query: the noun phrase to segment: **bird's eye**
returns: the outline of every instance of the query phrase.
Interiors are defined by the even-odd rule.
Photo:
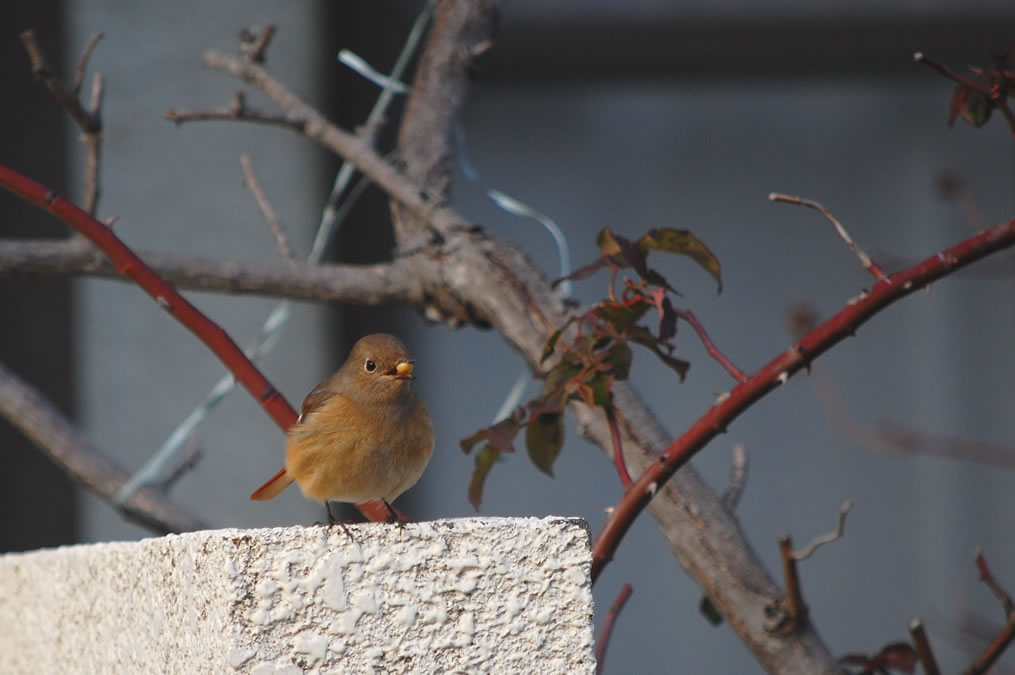
[[[365,370],[368,372],[374,372],[376,369],[376,365],[374,361],[368,359],[365,363]]]

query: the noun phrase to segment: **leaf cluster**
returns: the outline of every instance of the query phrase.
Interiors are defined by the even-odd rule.
[[[656,251],[690,257],[714,277],[721,292],[721,278],[718,260],[698,238],[688,231],[668,228],[654,229],[633,241],[604,228],[596,237],[601,257],[556,282],[586,279],[602,268],[610,269],[608,296],[582,313],[572,316],[548,338],[541,359],[542,364],[555,354],[560,357],[546,374],[542,391],[533,401],[515,410],[511,416],[477,432],[459,443],[467,455],[481,442],[485,442],[475,458],[475,467],[468,491],[469,501],[478,509],[487,476],[502,454],[514,452],[514,439],[524,427],[527,455],[538,469],[550,476],[564,440],[563,413],[568,401],[579,400],[589,406],[605,408],[612,405],[612,387],[614,382],[628,379],[633,358],[631,343],[641,345],[651,351],[683,381],[689,367],[688,361],[673,356],[678,314],[670,299],[670,294],[680,295],[659,272],[648,265],[648,253]],[[616,277],[621,270],[631,270],[637,278],[624,278],[619,296],[616,292]],[[657,318],[651,328],[640,322],[649,314]]]
[[[957,85],[950,101],[948,124],[952,127],[957,117],[977,128],[984,126],[989,120],[994,109],[1000,106],[998,102],[1015,95],[1015,46],[1001,50],[991,50],[993,65],[988,69],[972,66],[968,67],[976,78],[975,82],[986,86],[974,88],[961,81]]]

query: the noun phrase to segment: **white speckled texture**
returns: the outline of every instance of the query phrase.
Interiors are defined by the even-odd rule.
[[[338,527],[294,527],[277,529],[208,531],[134,542],[88,545],[0,557],[0,673],[253,673],[259,675],[311,673],[590,673],[594,671],[589,534],[583,520],[562,518],[528,519],[473,518],[395,525],[377,524],[349,525],[352,540]]]

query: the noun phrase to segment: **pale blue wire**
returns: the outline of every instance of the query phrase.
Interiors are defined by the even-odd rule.
[[[184,449],[188,438],[218,404],[235,386],[235,378],[228,372],[216,384],[197,407],[185,417],[148,461],[121,486],[114,498],[114,505],[121,506],[139,489],[155,483]],[[371,129],[379,122],[394,96],[408,90],[399,80],[416,50],[433,13],[434,0],[430,0],[419,14],[393,67],[390,77],[381,76],[360,58],[344,50],[338,55],[340,61],[373,82],[379,83],[383,88],[365,123],[366,128]],[[336,207],[356,168],[351,163],[343,161],[324,209],[318,229],[307,260],[310,265],[318,263],[334,230],[344,219],[355,202],[369,184],[365,178],[355,185],[340,207]],[[287,322],[291,312],[291,302],[283,299],[271,311],[260,329],[257,339],[245,351],[245,355],[255,362],[273,348],[280,338],[280,332]]]
[[[466,179],[476,185],[496,205],[502,210],[512,215],[528,218],[541,224],[549,233],[557,246],[559,262],[559,275],[562,279],[571,273],[571,258],[567,238],[554,220],[537,210],[494,188],[484,186],[477,171],[471,163],[468,153],[467,138],[460,123],[456,128],[456,139],[458,159],[462,172]],[[571,296],[571,282],[566,280],[557,285],[561,295],[566,298]]]
[[[456,128],[456,143],[458,160],[464,177],[479,188],[498,208],[512,215],[531,219],[542,225],[549,233],[557,246],[559,263],[559,275],[562,279],[571,273],[571,258],[567,238],[554,220],[537,210],[494,188],[483,185],[478,172],[471,163],[468,152],[467,139],[463,128],[460,123]],[[493,419],[494,423],[508,417],[518,405],[531,379],[528,369],[522,370]],[[570,297],[572,287],[570,281],[564,280],[557,287],[564,298]]]

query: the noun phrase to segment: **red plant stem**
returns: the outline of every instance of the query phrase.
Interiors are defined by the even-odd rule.
[[[747,379],[746,375],[738,368],[720,351],[715,346],[705,329],[695,315],[689,310],[685,310],[674,308],[675,314],[689,323],[698,335],[708,354],[711,356],[739,382],[744,383]]]
[[[49,212],[86,237],[105,253],[115,265],[118,272],[131,279],[155,300],[158,305],[169,313],[192,332],[210,348],[284,431],[296,421],[297,414],[274,387],[260,372],[222,328],[209,319],[152,270],[104,224],[94,218],[64,197],[0,164],[0,185],[26,200]]]
[[[608,647],[613,628],[618,618],[633,590],[631,584],[625,583],[614,602],[610,608],[606,616],[595,651],[597,663],[596,670],[597,675],[603,672],[606,652]]]
[[[285,431],[296,422],[297,414],[284,398],[264,376],[222,328],[209,319],[152,270],[105,225],[64,197],[7,167],[0,164],[0,186],[31,203],[47,211],[89,239],[111,259],[119,273],[133,280],[164,309],[205,343],[278,425]],[[388,510],[378,501],[357,506],[370,520],[383,521],[389,515]]]
[[[627,468],[623,453],[622,442],[617,421],[615,408],[611,405],[605,405],[605,410],[612,437],[613,445],[614,462],[618,475],[625,490],[629,489],[633,483],[632,479]]]
[[[1015,219],[969,238],[909,268],[878,281],[870,291],[850,302],[835,315],[808,333],[794,346],[782,353],[733,390],[701,417],[667,448],[624,495],[594,542],[591,576],[594,582],[613,555],[631,525],[662,485],[682,466],[750,406],[826,351],[854,333],[865,322],[885,307],[934,281],[997,251],[1015,245]]]

